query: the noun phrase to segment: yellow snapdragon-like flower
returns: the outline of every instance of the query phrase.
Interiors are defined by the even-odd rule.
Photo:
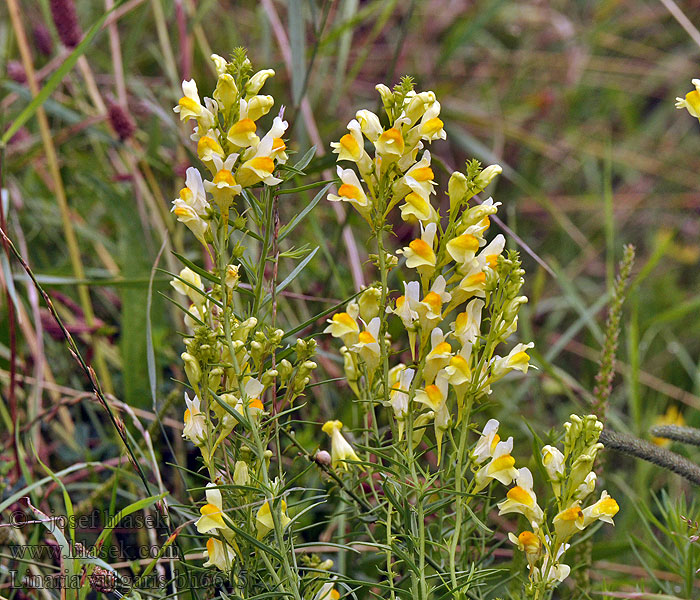
[[[551,482],[558,485],[564,479],[565,458],[559,449],[550,445],[546,445],[542,447],[542,463],[546,470]]]
[[[187,120],[193,118],[197,120],[200,132],[207,131],[213,127],[215,123],[215,119],[213,111],[201,104],[196,83],[193,78],[192,80],[182,82],[182,87],[183,95],[173,109],[174,113],[179,113],[181,121]]]
[[[195,290],[205,291],[202,283],[201,278],[197,273],[186,267],[179,272],[179,279],[172,279],[169,284],[181,294],[187,296],[194,305],[199,308],[205,301],[205,297]]]
[[[432,383],[440,370],[447,366],[453,354],[451,346],[446,340],[441,328],[434,328],[431,333],[431,349],[426,358],[423,376],[427,384]]]
[[[322,431],[331,437],[331,447],[332,467],[335,468],[339,466],[346,470],[351,466],[347,461],[360,461],[353,448],[342,435],[341,430],[343,426],[342,422],[337,419],[332,421],[328,421],[322,426]]]
[[[398,439],[402,440],[405,420],[408,413],[410,400],[409,392],[415,373],[415,369],[407,368],[402,363],[393,368],[389,371],[390,385],[389,399],[398,425]]]
[[[230,571],[235,557],[234,548],[227,544],[216,538],[209,538],[206,544],[205,555],[208,559],[203,565],[205,567],[214,566],[224,572]]]
[[[379,364],[381,351],[380,348],[379,334],[381,323],[379,317],[375,317],[366,325],[365,329],[358,334],[358,340],[351,348],[352,351],[359,353],[360,357],[365,361],[369,370],[374,371]]]
[[[256,527],[259,539],[261,539],[271,531],[274,529],[274,520],[271,511],[269,502],[265,501],[256,514]],[[291,522],[291,520],[286,513],[287,509],[286,501],[282,500],[280,502],[280,523],[283,529]]]
[[[193,233],[201,243],[206,244],[204,236],[209,228],[209,224],[205,219],[208,215],[210,204],[206,197],[206,192],[200,172],[195,167],[189,167],[186,172],[186,186],[180,190],[179,197],[172,202],[173,206],[172,210],[179,221],[185,224]]]
[[[519,343],[512,349],[506,357],[495,357],[493,362],[492,371],[492,375],[495,379],[501,377],[513,370],[517,370],[523,373],[527,373],[529,366],[530,357],[526,351],[530,348],[534,347],[534,343],[531,342],[527,344]]]
[[[614,525],[613,518],[619,510],[619,506],[615,500],[604,490],[601,494],[600,498],[597,502],[583,510],[584,526],[586,526],[595,521],[600,520]]]
[[[437,444],[438,463],[439,465],[441,454],[441,444],[444,433],[449,427],[451,416],[447,407],[448,383],[446,375],[441,372],[435,379],[435,383],[428,385],[423,389],[416,392],[415,402],[421,403],[429,407],[433,415],[436,440]]]
[[[478,491],[482,489],[492,480],[496,480],[505,485],[509,485],[519,475],[518,470],[514,468],[515,460],[511,455],[513,444],[513,438],[511,437],[504,441],[497,442],[490,461],[479,469],[475,476],[476,487]]]
[[[337,173],[341,183],[337,194],[328,194],[328,200],[336,202],[341,201],[348,202],[353,205],[363,218],[369,221],[371,202],[365,193],[362,185],[356,173],[351,169],[343,169],[338,165]]]
[[[700,119],[700,79],[694,79],[690,82],[697,88],[687,93],[684,98],[677,97],[675,105],[677,109],[687,109],[691,116]]]
[[[505,500],[498,503],[499,515],[514,513],[518,513],[523,515],[535,526],[541,525],[544,517],[544,514],[537,502],[537,498],[533,489],[533,478],[529,469],[525,467],[518,470],[518,475],[516,479],[516,486],[508,490]]]
[[[405,142],[401,130],[396,127],[391,127],[380,135],[374,143],[377,154],[382,160],[388,164],[399,159],[404,154],[405,146]]]
[[[357,342],[360,331],[360,327],[358,321],[359,309],[359,305],[353,302],[348,305],[346,311],[334,314],[332,318],[326,321],[330,324],[324,329],[323,333],[330,333],[333,337],[342,339],[345,346],[351,346]]]
[[[262,182],[269,186],[275,185],[282,182],[282,180],[273,176],[275,168],[275,163],[271,155],[273,152],[274,140],[280,138],[289,125],[279,117],[275,117],[271,130],[263,138],[257,146],[252,147],[245,153],[243,157],[245,161],[238,170],[237,175],[237,181],[244,188]]]
[[[366,110],[361,110],[356,113],[356,119],[360,126],[361,131],[370,142],[375,143],[383,131],[379,117],[374,113],[365,109]]]
[[[584,529],[585,525],[585,516],[578,502],[574,502],[571,506],[561,511],[554,517],[553,522],[557,536],[562,540],[567,540],[576,533]]]
[[[454,335],[460,342],[463,346],[473,344],[480,334],[482,311],[485,305],[484,301],[478,298],[473,298],[467,305],[465,310],[457,315],[452,325]]]
[[[364,147],[364,141],[360,124],[357,120],[353,119],[348,124],[347,128],[349,132],[341,137],[339,142],[332,142],[333,153],[338,154],[338,161],[342,160],[354,162],[356,163],[361,174],[365,177],[369,174],[372,162]]]
[[[406,267],[411,268],[423,269],[429,274],[433,273],[436,263],[436,256],[434,250],[434,246],[437,229],[436,223],[430,223],[425,227],[421,226],[421,237],[410,242],[408,247],[405,247],[398,252],[403,254],[406,258]]]
[[[223,529],[229,529],[223,518],[223,502],[221,492],[213,483],[207,484],[206,497],[207,503],[200,508],[201,517],[196,521],[195,525],[199,533],[207,533],[214,530]]]
[[[225,153],[218,139],[218,134],[215,130],[211,129],[200,137],[197,143],[197,156],[209,167],[215,156],[221,159],[225,158]]]
[[[426,200],[434,193],[435,182],[434,181],[434,173],[431,167],[431,154],[426,150],[420,160],[407,170],[405,174],[393,184],[393,201],[397,202],[402,199],[411,192],[417,194]]]
[[[498,434],[498,429],[500,425],[499,421],[495,419],[489,419],[483,428],[482,433],[473,450],[470,455],[472,460],[479,465],[493,456],[497,445],[500,441],[500,437]]]
[[[313,600],[339,600],[340,594],[335,588],[333,582],[329,582],[324,584],[314,597]]]
[[[509,531],[508,537],[511,542],[516,545],[519,550],[524,552],[530,568],[537,562],[541,555],[542,547],[542,543],[538,535],[533,532],[527,530],[522,532],[517,536],[510,532]]]
[[[200,399],[196,396],[191,400],[185,391],[185,401],[187,408],[184,413],[184,427],[182,437],[189,440],[197,446],[201,446],[206,441],[207,435],[206,416],[200,411]]]

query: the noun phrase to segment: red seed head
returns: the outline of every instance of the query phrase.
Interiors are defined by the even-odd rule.
[[[40,53],[46,56],[50,56],[53,52],[53,42],[50,31],[42,22],[33,27],[33,34],[36,47]]]
[[[62,43],[68,48],[74,48],[80,43],[82,36],[82,32],[78,20],[75,4],[73,0],[50,0],[50,7],[53,20],[59,37]]]

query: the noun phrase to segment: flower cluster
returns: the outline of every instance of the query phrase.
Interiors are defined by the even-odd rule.
[[[471,455],[478,491],[491,480],[496,480],[506,486],[516,483],[506,492],[506,498],[498,503],[499,515],[516,513],[524,516],[529,526],[517,535],[509,532],[509,538],[518,549],[525,553],[530,574],[530,588],[545,590],[554,588],[570,574],[570,566],[562,562],[572,537],[597,521],[610,523],[619,509],[617,502],[604,490],[597,501],[586,506],[586,502],[596,488],[596,474],[593,469],[597,454],[603,445],[597,441],[603,426],[593,414],[581,418],[573,414],[565,425],[564,451],[548,444],[542,447],[540,459],[552,490],[552,508],[542,508],[535,493],[532,472],[526,467],[515,469],[515,461],[511,454],[514,440],[500,441],[497,431],[500,423],[492,419],[486,425]]]
[[[453,425],[460,422],[467,406],[490,392],[491,384],[513,370],[528,372],[530,344],[517,344],[504,356],[496,355],[496,347],[516,331],[519,307],[528,300],[519,293],[523,273],[515,252],[505,252],[505,237],[500,234],[487,241],[490,219],[499,205],[490,198],[477,205],[468,202],[488,185],[502,169],[496,164],[482,170],[476,160],[467,164],[466,173],[454,172],[449,179],[447,219],[442,219],[434,201],[436,184],[429,151],[423,145],[446,137],[440,117],[440,105],[433,92],[416,92],[409,78],[393,89],[378,85],[389,126],[384,126],[379,116],[367,110],[360,110],[348,125],[349,132],[332,145],[340,161],[354,162],[358,171],[337,167],[341,183],[336,194],[329,194],[329,200],[349,202],[371,226],[380,246],[375,261],[382,273],[382,283],[365,289],[358,298],[330,320],[325,332],[342,340],[345,371],[349,385],[360,399],[384,396],[384,404],[393,409],[399,440],[409,427],[413,444],[418,444],[428,423],[433,422],[439,461],[444,433]],[[390,212],[398,205],[402,220],[418,224],[421,234],[393,254],[384,250],[382,237]],[[406,333],[412,364],[388,365],[392,344],[387,336],[389,317],[397,319]],[[407,271],[402,293],[390,301],[386,275],[403,257]],[[366,141],[374,147],[373,157],[365,149]],[[482,321],[489,323],[482,331]]]
[[[198,448],[209,478],[200,517],[196,522],[197,532],[208,536],[205,566],[214,566],[229,573],[237,561],[241,569],[250,548],[242,538],[236,540],[235,529],[249,532],[261,540],[273,531],[279,545],[289,522],[283,480],[269,478],[267,471],[272,454],[267,448],[270,432],[283,405],[288,407],[305,389],[317,364],[313,361],[315,342],[300,339],[288,347],[284,343],[284,331],[265,321],[263,271],[254,272],[253,260],[266,264],[269,244],[264,245],[258,258],[245,257],[252,249],[230,241],[233,236],[262,239],[261,235],[250,230],[247,215],[240,215],[235,204],[238,195],[245,196],[247,203],[264,203],[268,215],[273,199],[271,188],[283,181],[274,174],[287,160],[283,136],[288,124],[279,116],[274,118],[271,128],[259,138],[257,121],[270,112],[275,100],[259,93],[266,80],[275,73],[271,70],[254,72],[244,52],[237,49],[230,62],[217,55],[212,56],[218,76],[213,98],[200,99],[195,81],[183,81],[183,95],[174,110],[182,120],[196,120],[192,139],[197,145],[197,154],[211,176],[206,180],[194,166],[187,169],[186,185],[173,203],[173,212],[205,247],[215,265],[208,271],[183,258],[186,266],[170,281],[172,286],[185,300],[185,351],[181,355],[187,380],[193,396],[185,392],[184,437]],[[244,277],[256,284],[252,292],[241,284]],[[266,222],[257,222],[258,228],[269,230]],[[253,187],[260,189],[260,200],[252,192]],[[255,506],[254,511],[240,509]]]
[[[260,183],[273,187],[282,180],[274,176],[275,169],[287,161],[286,146],[282,137],[289,125],[279,116],[275,117],[272,126],[261,138],[257,135],[258,127],[256,122],[270,111],[274,104],[273,96],[259,94],[266,80],[275,74],[270,68],[253,73],[250,63],[243,53],[235,53],[230,63],[218,55],[211,55],[219,78],[212,98],[205,97],[202,104],[195,80],[182,82],[183,97],[173,109],[183,121],[193,119],[196,123],[191,139],[197,143],[197,154],[209,172],[210,179],[204,179],[198,169],[191,167],[187,169],[186,183],[173,203],[173,212],[193,233],[201,243],[206,245],[212,238],[211,223],[214,211],[212,200],[222,215],[227,215],[233,201],[245,189]]]

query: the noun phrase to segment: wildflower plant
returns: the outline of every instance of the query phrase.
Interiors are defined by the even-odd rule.
[[[365,500],[385,532],[380,535],[374,522],[367,532],[386,553],[386,574],[391,597],[410,591],[414,598],[429,598],[439,591],[459,597],[488,572],[469,559],[474,532],[473,508],[489,509],[480,496],[495,480],[506,486],[521,477],[511,453],[514,441],[499,439],[496,420],[487,423],[476,446],[472,437],[474,408],[490,399],[493,384],[513,371],[528,373],[531,343],[510,343],[517,330],[518,311],[527,298],[520,294],[524,274],[516,251],[506,251],[503,234],[489,239],[490,218],[500,206],[490,198],[481,202],[472,201],[502,170],[497,164],[483,169],[477,161],[467,162],[465,172],[452,172],[446,189],[449,203],[443,215],[428,144],[446,138],[438,100],[432,91],[417,92],[408,77],[393,89],[377,85],[384,110],[382,117],[363,109],[348,124],[348,133],[331,145],[343,166],[337,168],[340,185],[328,200],[347,202],[365,219],[378,252],[371,256],[380,277],[341,312],[332,316],[325,331],[341,341],[345,376],[363,412],[361,465],[349,451],[333,458],[354,466],[351,476],[364,482]],[[415,227],[416,238],[394,252],[389,246],[392,212]],[[397,293],[390,284],[390,276],[401,287]]]
[[[281,183],[301,173],[314,153],[310,152],[293,167],[289,167],[284,136],[288,126],[281,108],[268,130],[260,132],[260,120],[272,110],[274,98],[260,93],[272,70],[254,71],[244,51],[239,48],[228,60],[212,54],[218,78],[211,98],[201,98],[195,80],[182,82],[183,95],[174,109],[182,121],[195,123],[191,138],[204,169],[187,168],[185,185],[173,203],[173,213],[202,246],[211,266],[203,267],[178,254],[185,266],[170,282],[179,296],[186,329],[185,350],[181,356],[188,387],[183,404],[184,437],[198,449],[206,481],[199,492],[203,498],[194,525],[204,544],[205,566],[215,568],[227,575],[237,597],[251,597],[269,586],[297,600],[302,598],[287,500],[289,491],[281,459],[279,420],[294,411],[293,403],[304,391],[316,366],[314,340],[286,340],[285,331],[276,327],[276,276],[280,258],[300,258],[305,252],[294,248],[282,252],[277,203]],[[304,266],[303,262],[288,278],[292,277]]]

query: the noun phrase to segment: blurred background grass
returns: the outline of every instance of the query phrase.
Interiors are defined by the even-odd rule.
[[[204,257],[168,213],[187,166],[196,161],[188,131],[170,110],[180,96],[180,80],[195,77],[203,96],[216,82],[209,55],[245,46],[255,67],[277,70],[266,88],[285,109],[295,152],[318,146],[308,174],[319,180],[334,164],[327,143],[339,137],[358,108],[379,109],[375,83],[395,84],[404,73],[414,76],[419,89],[433,89],[441,102],[449,141],[432,144],[441,183],[469,157],[503,165],[503,176],[487,191],[503,204],[499,215],[521,239],[529,304],[521,313],[521,338],[535,341],[536,373],[499,385],[488,411],[525,442],[529,425],[541,435],[589,406],[604,332],[605,307],[624,244],[634,243],[638,257],[624,315],[616,377],[608,413],[610,426],[642,436],[670,408],[679,410],[688,424],[700,426],[700,293],[698,267],[700,259],[699,122],[673,107],[675,97],[685,95],[698,71],[700,6],[693,2],[630,0],[548,2],[436,0],[215,2],[133,0],[121,3],[44,104],[86,279],[77,279],[67,246],[56,186],[34,115],[14,134],[2,154],[3,207],[9,234],[52,296],[59,312],[91,358],[102,360],[103,385],[150,422],[151,401],[145,328],[152,327],[158,406],[175,399],[165,414],[179,424],[181,410],[179,315],[156,293],[149,319],[146,309],[149,276],[162,242],[168,244],[159,266],[174,270],[173,249],[200,263]],[[0,306],[0,375],[4,401],[0,420],[8,433],[15,413],[21,416],[29,473],[34,467],[28,440],[54,469],[79,460],[106,460],[119,455],[118,439],[90,397],[51,319],[21,271],[2,257],[2,279],[6,290]],[[664,539],[659,529],[639,531],[637,507],[662,517],[665,513],[651,496],[663,488],[673,504],[687,488],[676,476],[609,454],[606,486],[623,498],[615,532],[595,550],[594,558],[628,565],[594,573],[610,585],[676,593],[678,572],[699,567],[689,543],[680,568],[646,545]],[[279,308],[283,322],[294,326],[352,293],[361,276],[368,283],[374,276],[367,259],[366,231],[355,213],[346,215],[359,247],[359,257],[346,256],[341,220],[324,200],[295,232],[295,245],[321,246],[304,275],[294,282]],[[6,6],[0,9],[1,123],[5,131],[32,99]],[[41,86],[69,54],[56,35],[48,1],[22,0],[23,25]],[[347,390],[320,385],[307,412],[310,419],[323,420],[348,404]],[[85,32],[106,13],[102,2],[77,0],[78,23]],[[329,340],[321,339],[323,378],[338,376],[337,353]],[[283,221],[303,208],[316,192],[283,196]],[[87,314],[78,293],[78,283],[88,283],[94,318]],[[11,338],[7,299],[12,297],[18,317],[15,343]],[[396,245],[409,240],[413,229],[398,221]],[[673,574],[639,583],[645,567]],[[167,276],[155,272],[155,290],[168,294]],[[0,437],[7,460],[14,460],[11,435]],[[18,380],[12,387],[9,372],[14,343]],[[135,127],[128,139],[119,140],[126,131],[119,109]],[[174,428],[174,449],[183,458],[187,452]],[[318,443],[317,431],[302,432],[310,447]],[[171,473],[168,480],[177,491],[181,481]],[[640,546],[630,546],[631,536],[643,538]],[[693,507],[675,508],[693,518]]]

